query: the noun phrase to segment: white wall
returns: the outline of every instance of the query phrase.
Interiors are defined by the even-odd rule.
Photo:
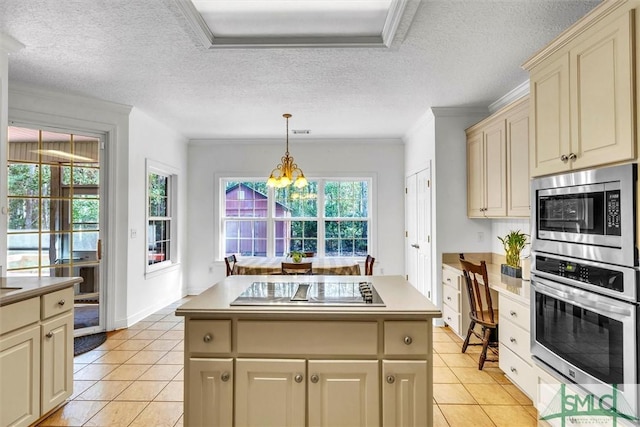
[[[125,327],[183,295],[182,278],[182,265],[170,272],[146,279],[143,273],[146,251],[143,238],[130,239],[130,228],[145,229],[145,160],[147,156],[170,164],[181,171],[186,172],[186,140],[170,129],[136,109],[132,112],[131,107],[84,97],[70,95],[9,82],[9,121],[19,125],[42,126],[106,134],[106,148],[103,154],[106,158],[107,188],[107,200],[102,202],[106,210],[106,236],[103,247],[103,290],[106,296],[107,319],[106,326],[108,330]],[[180,226],[183,236],[180,245],[183,258],[186,251],[186,180],[183,174],[179,211],[184,215]]]
[[[183,268],[186,261],[188,249],[187,240],[187,140],[175,131],[149,116],[138,108],[133,108],[130,115],[129,128],[129,164],[128,227],[128,256],[127,293],[127,323],[131,324],[186,295],[186,289],[183,278]],[[145,275],[147,259],[146,222],[146,159],[161,163],[177,174],[178,187],[177,191],[178,199],[175,225],[178,227],[177,257],[179,264],[167,269]],[[131,230],[136,230],[136,238],[131,238]]]
[[[491,222],[487,220],[476,220],[467,218],[466,201],[466,138],[465,129],[481,120],[488,115],[488,110],[483,108],[433,108],[420,119],[405,136],[405,175],[408,176],[425,168],[431,160],[432,170],[432,260],[433,302],[441,305],[441,270],[443,253],[465,251],[490,251]],[[483,239],[478,239],[478,233],[482,233]]]
[[[498,254],[505,255],[504,247],[497,237],[503,237],[510,232],[518,230],[530,236],[531,228],[530,219],[528,218],[518,219],[512,218],[496,219],[492,220],[491,241],[492,245],[491,252]],[[521,255],[526,256],[530,254],[530,245],[527,245]],[[530,243],[530,237],[526,240]]]
[[[373,214],[377,222],[373,224],[372,234],[376,239],[370,251],[376,259],[376,270],[385,274],[404,274],[404,162],[403,158],[404,148],[400,140],[312,140],[290,139],[290,153],[308,178],[373,174],[375,181],[374,195],[377,207]],[[187,271],[187,283],[190,294],[196,294],[224,278],[225,272],[218,237],[219,214],[216,200],[219,196],[216,176],[235,176],[267,178],[272,168],[276,166],[284,153],[284,140],[224,141],[200,141],[190,141],[189,147],[188,198],[189,214],[188,221],[189,259]]]

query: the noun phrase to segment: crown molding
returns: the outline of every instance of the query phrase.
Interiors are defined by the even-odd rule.
[[[0,33],[0,50],[4,51],[9,54],[14,53],[26,47],[26,46],[10,36],[5,34]]]
[[[526,80],[515,88],[488,106],[490,114],[492,114],[508,105],[517,100],[523,97],[528,95],[530,91],[530,81]]]

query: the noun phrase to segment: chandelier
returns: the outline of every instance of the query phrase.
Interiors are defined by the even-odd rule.
[[[288,147],[289,143],[288,139],[289,133],[289,129],[288,122],[291,114],[286,113],[282,115],[286,120],[286,148],[285,155],[281,158],[281,162],[277,167],[273,169],[267,181],[267,187],[283,188],[292,184],[297,188],[302,188],[306,186],[308,182],[300,168],[294,162],[294,158],[290,156]]]

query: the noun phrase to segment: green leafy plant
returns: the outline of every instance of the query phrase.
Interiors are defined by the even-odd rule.
[[[502,243],[504,247],[506,255],[506,264],[516,268],[520,267],[520,254],[528,242],[527,241],[528,235],[523,233],[519,230],[515,231],[512,231],[503,237],[497,237]]]
[[[291,251],[289,254],[293,261],[297,263],[301,261],[302,259],[306,257],[306,254],[302,252],[298,251]]]

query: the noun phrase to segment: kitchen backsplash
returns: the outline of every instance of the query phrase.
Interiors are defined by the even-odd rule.
[[[507,219],[493,220],[492,225],[491,252],[504,255],[505,253],[503,245],[498,239],[499,236],[502,237],[509,233],[510,231],[519,230],[528,235],[530,235],[531,226],[530,225],[530,219]],[[527,245],[521,255],[526,256],[530,254],[530,245]]]

